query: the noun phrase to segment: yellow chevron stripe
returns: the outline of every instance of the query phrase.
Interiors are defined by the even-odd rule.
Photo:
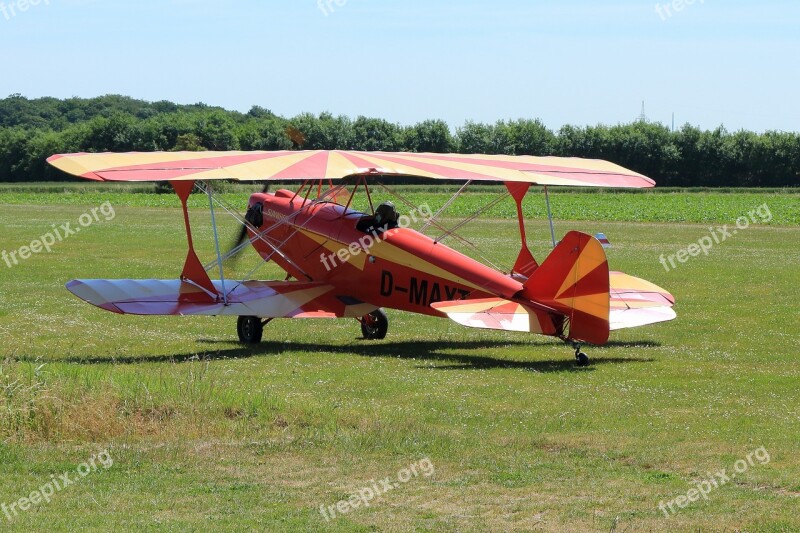
[[[562,298],[554,301],[568,307],[572,307],[576,310],[581,311],[594,316],[607,319],[610,305],[609,297],[607,293],[598,293],[598,294],[582,296],[575,298]]]
[[[520,171],[513,169],[508,169],[500,167],[492,167],[464,162],[448,161],[439,161],[421,156],[404,154],[400,156],[393,154],[393,158],[405,160],[409,162],[409,166],[401,165],[403,168],[402,172],[420,175],[421,174],[427,174],[433,176],[438,176],[438,173],[432,171],[420,170],[410,164],[416,162],[425,165],[438,165],[444,167],[493,177],[499,180],[514,180],[519,181],[525,177]],[[383,160],[379,156],[362,156],[364,159],[376,162],[376,165],[388,168],[398,168],[398,163],[387,160]]]
[[[326,237],[311,231],[304,229],[298,230],[304,235],[313,240],[334,254],[338,254],[339,250],[348,249],[347,255],[349,256],[347,262],[362,272],[364,269],[368,253],[361,253],[354,255],[349,252],[349,245]],[[338,256],[336,261],[339,261]]]
[[[421,271],[432,276],[440,278],[478,290],[484,290],[483,288],[446,270],[435,266],[410,253],[404,251],[382,240],[370,247],[369,254],[379,259]],[[348,248],[350,244],[331,239],[306,229],[298,229],[303,234],[335,254],[338,250]],[[348,262],[363,272],[368,254],[361,253],[356,256],[351,255]]]
[[[267,179],[279,173],[286,168],[301,162],[315,155],[314,152],[293,152],[282,156],[239,164],[235,165],[227,166],[221,169],[215,169],[197,173],[187,177],[187,179],[202,180],[218,179],[222,177],[229,179],[242,180],[253,179],[254,175]]]
[[[573,265],[569,273],[557,293],[556,299],[562,298],[566,292],[573,288],[578,281],[601,265],[606,261],[606,257],[601,245],[593,240],[584,249]]]
[[[432,276],[437,277],[478,290],[483,290],[483,288],[467,280],[457,276],[418,257],[384,241],[380,241],[370,249],[370,253],[377,258],[418,270]]]

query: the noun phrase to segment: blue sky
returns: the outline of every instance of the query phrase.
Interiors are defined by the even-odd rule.
[[[468,120],[488,122],[513,118],[541,118],[548,126],[625,123],[638,117],[643,99],[650,119],[668,124],[674,111],[678,125],[688,122],[706,128],[800,130],[800,3],[787,1],[697,0],[677,11],[665,0],[615,2],[507,0],[481,1],[370,0],[322,1],[327,16],[316,0],[174,0],[123,2],[107,0],[43,0],[21,12],[19,0],[0,0],[0,95],[84,97],[115,93],[146,99],[209,104],[245,111],[257,103],[287,117],[305,111],[374,116],[405,124],[438,117],[456,127]]]

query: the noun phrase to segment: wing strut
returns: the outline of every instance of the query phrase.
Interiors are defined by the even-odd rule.
[[[228,298],[225,286],[225,281],[222,257],[219,240],[218,232],[215,215],[214,204],[211,188],[210,184],[206,190],[209,199],[210,213],[212,225],[219,268],[221,288],[224,304],[228,306]]]
[[[544,190],[546,202],[548,216],[550,228],[553,247],[554,249],[556,246],[556,240],[552,213],[550,203],[548,188],[547,186],[544,186]]]
[[[194,187],[195,181],[169,181],[181,201],[188,243],[188,251],[184,267],[181,276],[181,280],[191,282],[200,287],[216,298],[219,298],[219,293],[213,284],[196,254],[194,247],[187,204],[188,199]]]
[[[539,266],[529,249],[527,242],[522,202],[530,187],[530,183],[506,182],[505,185],[515,201],[516,205],[518,218],[521,241],[521,249],[512,271],[529,278]]]

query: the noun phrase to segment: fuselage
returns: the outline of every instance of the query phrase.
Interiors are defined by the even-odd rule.
[[[377,306],[436,316],[444,316],[429,306],[434,302],[493,297],[512,298],[522,289],[522,284],[513,278],[486,266],[412,229],[400,227],[381,233],[366,233],[356,228],[357,223],[365,214],[331,202],[309,202],[289,191],[282,190],[272,194],[255,194],[250,197],[249,207],[262,203],[263,222],[258,232],[264,232],[261,239],[253,240],[253,246],[262,257],[273,261],[297,280],[324,281],[336,287],[341,296]]]

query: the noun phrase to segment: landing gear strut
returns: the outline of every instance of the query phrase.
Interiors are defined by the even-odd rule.
[[[573,344],[573,346],[575,349],[575,355],[578,367],[584,367],[588,366],[590,361],[587,355],[581,351],[581,345],[577,343]]]

